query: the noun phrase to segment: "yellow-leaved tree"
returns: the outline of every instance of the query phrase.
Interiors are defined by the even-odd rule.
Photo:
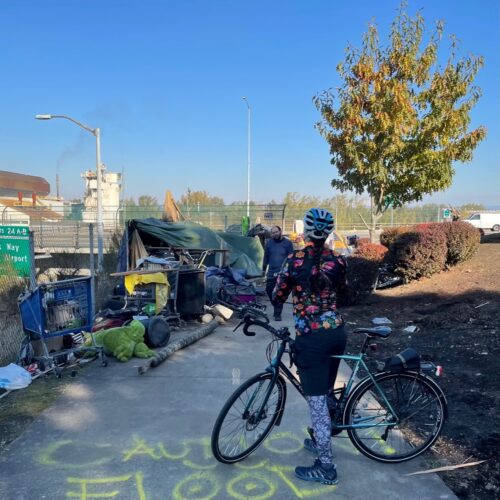
[[[486,130],[482,125],[470,131],[470,113],[480,96],[480,89],[473,84],[476,76],[484,61],[480,56],[458,57],[458,43],[454,37],[445,64],[439,65],[438,52],[443,32],[443,22],[438,23],[424,44],[425,24],[421,15],[409,16],[403,3],[390,31],[388,45],[380,44],[377,27],[371,24],[364,36],[361,50],[348,45],[344,61],[336,67],[342,81],[340,88],[327,90],[314,97],[314,102],[323,119],[315,125],[330,146],[331,162],[337,169],[339,175],[330,184],[342,192],[353,191],[359,194],[368,193],[372,202],[371,221],[365,222],[374,242],[377,222],[389,206],[399,207],[409,202],[420,201],[423,195],[446,189],[451,185],[454,173],[453,163],[457,161],[466,162],[471,160],[473,151],[486,134]]]

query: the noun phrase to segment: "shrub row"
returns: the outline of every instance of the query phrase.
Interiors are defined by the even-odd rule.
[[[395,273],[401,276],[407,281],[429,276],[444,269],[446,261],[447,249],[446,238],[443,232],[436,228],[429,227],[419,229],[401,234],[391,245],[388,258],[390,264],[394,269]]]
[[[447,239],[447,246],[448,248],[446,265],[451,266],[468,260],[474,255],[478,248],[480,243],[480,232],[469,223],[462,221],[457,221],[453,222],[444,222],[439,224]]]
[[[357,247],[354,253],[357,257],[364,258],[369,260],[381,262],[384,258],[388,251],[388,248],[380,244],[372,243],[359,240],[364,242]]]
[[[411,229],[402,225],[398,227],[393,227],[384,229],[380,236],[380,243],[388,249],[389,249],[394,241],[400,236],[404,233],[409,231]]]
[[[477,250],[480,240],[480,235],[479,231],[466,222],[460,221],[451,222],[420,224],[411,228],[392,228],[383,232],[380,238],[389,249],[387,256],[388,263],[394,268],[396,273],[401,275],[406,281],[430,276],[444,269],[465,261],[471,258]]]
[[[353,304],[359,302],[362,298],[371,293],[375,282],[380,264],[380,261],[372,260],[354,254],[347,259],[348,264],[347,269],[348,293],[348,304]],[[338,304],[341,305],[348,305],[346,304]]]
[[[375,282],[377,277],[378,270],[383,261],[388,249],[382,245],[372,243],[367,239],[359,239],[357,247],[353,255],[349,257],[348,262],[347,274],[349,293],[348,301],[352,304],[357,302],[372,291]]]
[[[432,223],[421,224],[411,227],[400,227],[384,229],[380,237],[381,244],[375,244],[366,239],[360,239],[353,255],[348,258],[349,303],[355,303],[372,290],[380,266],[387,263],[406,281],[428,277],[445,269],[471,258],[477,250],[480,240],[480,232],[469,224],[462,221],[454,222]]]

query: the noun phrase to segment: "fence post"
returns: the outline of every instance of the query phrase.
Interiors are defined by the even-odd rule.
[[[32,230],[29,230],[29,251],[30,257],[29,255],[30,263],[30,289],[33,290],[36,286],[36,270],[35,261],[34,238],[34,234]]]
[[[40,217],[39,225],[40,239],[40,247],[43,248],[44,248],[43,235],[42,225],[42,221]]]
[[[94,312],[96,311],[95,306],[95,283],[94,260],[94,242],[93,225],[91,222],[89,225],[89,263],[91,278],[91,293],[92,309]]]
[[[79,249],[79,232],[80,224],[78,220],[76,223],[75,246],[75,249]]]

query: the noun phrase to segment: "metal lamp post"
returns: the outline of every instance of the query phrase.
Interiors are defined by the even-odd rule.
[[[101,156],[100,133],[100,129],[98,128],[93,129],[70,117],[65,115],[38,114],[34,117],[39,120],[48,120],[56,118],[62,118],[70,121],[94,135],[96,139],[96,166],[97,188],[97,225],[98,233],[97,237],[98,243],[98,271],[101,272],[103,268],[103,218],[102,195],[102,171]]]
[[[251,160],[251,108],[249,103],[247,97],[241,98],[244,100],[247,106],[247,216],[250,217],[250,182]]]

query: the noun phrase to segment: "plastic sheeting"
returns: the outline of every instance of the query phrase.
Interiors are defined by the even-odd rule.
[[[263,250],[257,238],[240,236],[228,233],[214,231],[204,226],[191,222],[167,222],[149,217],[148,219],[136,219],[128,221],[129,246],[135,230],[145,246],[169,246],[179,248],[202,250],[212,250],[225,249],[229,250],[229,266],[243,270],[247,278],[259,277],[262,273]]]

